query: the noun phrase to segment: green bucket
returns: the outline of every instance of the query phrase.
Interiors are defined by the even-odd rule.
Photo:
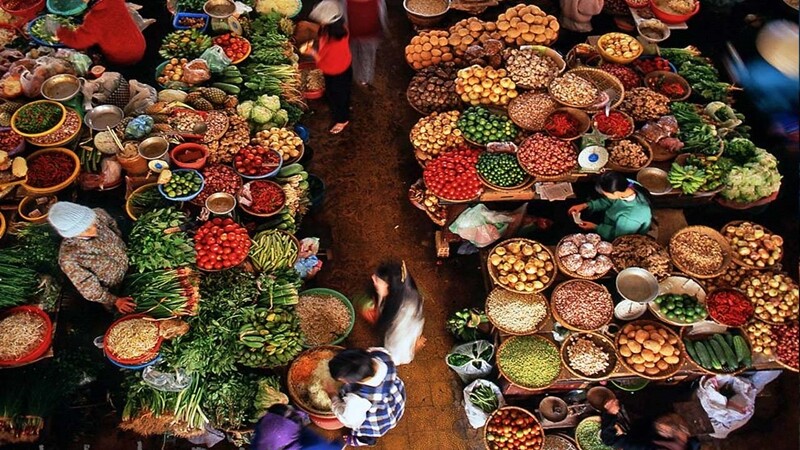
[[[645,388],[649,384],[649,380],[643,378],[637,377],[638,378],[630,379],[610,380],[611,384],[612,384],[619,389],[630,393],[637,392]]]
[[[355,321],[355,311],[351,301],[340,292],[326,288],[313,288],[298,293],[301,300],[304,295],[330,295],[340,300],[347,308],[350,314],[350,322],[346,330],[342,336],[331,342],[323,345],[336,345],[342,343],[349,335],[352,331]],[[303,344],[304,348],[310,348],[315,347],[304,342]]]

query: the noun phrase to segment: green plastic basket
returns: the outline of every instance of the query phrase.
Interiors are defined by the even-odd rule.
[[[343,335],[337,339],[326,345],[337,345],[344,341],[352,331],[355,321],[355,311],[351,301],[340,292],[326,288],[312,288],[299,293],[300,297],[307,295],[330,295],[338,299],[345,304],[349,311],[350,315],[350,323]],[[309,345],[304,342],[303,345],[306,348],[310,348],[314,346]]]
[[[47,0],[46,5],[49,12],[63,16],[74,16],[83,13],[87,7],[87,3],[82,0]]]

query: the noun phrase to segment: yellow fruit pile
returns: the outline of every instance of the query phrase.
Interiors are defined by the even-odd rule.
[[[459,70],[456,81],[456,93],[460,95],[462,100],[473,105],[507,105],[512,99],[517,97],[516,84],[509,78],[505,69],[494,69],[490,67],[472,66]]]
[[[405,51],[406,60],[416,71],[426,67],[444,62],[452,61],[454,58],[452,50],[448,43],[449,32],[442,30],[422,31],[412,38],[410,44],[406,46]]]
[[[496,25],[500,35],[507,44],[525,45],[534,44],[549,46],[556,41],[560,27],[556,17],[547,14],[535,5],[528,5],[520,4],[499,15]]]

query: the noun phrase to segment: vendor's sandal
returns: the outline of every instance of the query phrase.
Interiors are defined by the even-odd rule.
[[[348,122],[341,123],[337,123],[331,128],[329,132],[334,135],[339,134],[346,129],[346,128],[349,124],[349,120]]]

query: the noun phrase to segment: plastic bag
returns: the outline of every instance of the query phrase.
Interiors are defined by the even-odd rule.
[[[221,46],[215,45],[205,50],[200,56],[200,59],[205,60],[210,68],[212,74],[221,74],[225,68],[231,65],[231,59],[227,57],[227,56]]]
[[[84,100],[85,109],[91,109],[92,104],[99,105],[106,104],[113,93],[117,90],[124,80],[121,74],[116,72],[105,72],[98,78],[94,80],[88,80],[84,85],[82,89],[82,93]]]
[[[180,392],[187,388],[192,382],[192,376],[187,374],[185,370],[180,367],[173,372],[163,372],[158,370],[155,365],[144,368],[142,375],[143,381],[156,390],[164,392]]]
[[[92,59],[87,55],[81,52],[72,49],[62,48],[57,50],[54,56],[67,62],[71,65],[77,76],[85,76],[89,69],[93,63]]]
[[[124,110],[125,116],[133,116],[142,114],[157,101],[157,90],[151,86],[144,83],[141,83],[135,80],[129,81],[130,99]]]
[[[182,81],[190,85],[195,85],[200,84],[210,79],[211,73],[208,63],[204,60],[199,58],[191,61],[184,66],[184,72],[182,77]]]
[[[490,381],[482,379],[477,379],[464,388],[463,392],[464,404],[466,415],[471,426],[476,429],[484,426],[490,414],[485,412],[482,409],[474,405],[470,400],[470,395],[478,386],[488,386],[495,394],[498,400],[498,408],[505,406],[505,400],[499,387]]]
[[[464,383],[470,383],[476,379],[488,376],[492,370],[492,366],[490,362],[494,353],[494,345],[484,339],[472,342],[458,345],[454,347],[446,357],[446,363],[452,370],[456,372]]]
[[[505,231],[509,223],[513,222],[513,217],[502,213],[490,210],[483,204],[479,204],[465,210],[449,227],[450,231],[471,242],[477,247],[481,248],[489,245],[496,241]]]
[[[122,168],[116,158],[104,158],[101,163],[101,174],[103,178],[101,188],[115,186],[121,182],[122,174]]]
[[[718,439],[725,439],[728,434],[746,424],[754,414],[757,389],[753,383],[745,378],[727,375],[710,376],[703,377],[696,392],[698,398],[703,408],[706,412],[715,431],[711,436]]]
[[[139,12],[142,7],[141,5],[130,3],[126,3],[126,6],[131,17],[136,24],[140,31],[142,31],[152,24],[157,21],[154,19],[144,19]]]
[[[131,139],[140,139],[150,134],[154,126],[154,120],[151,116],[145,115],[140,115],[130,121],[125,129],[125,137]]]

